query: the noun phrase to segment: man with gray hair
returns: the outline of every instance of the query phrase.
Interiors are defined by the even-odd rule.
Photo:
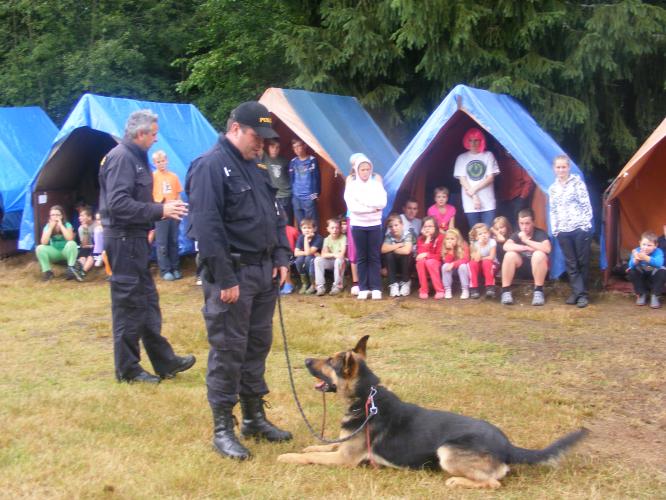
[[[167,218],[181,220],[187,213],[187,205],[180,199],[158,203],[153,202],[153,179],[148,162],[147,152],[157,140],[158,126],[156,114],[147,109],[134,112],[127,119],[124,139],[102,159],[99,172],[100,192],[99,209],[104,230],[105,249],[111,266],[111,292],[115,371],[117,380],[129,382],[158,383],[164,378],[172,378],[178,373],[191,368],[195,362],[194,356],[176,356],[169,342],[161,334],[161,314],[158,294],[149,268],[150,248],[147,236],[155,221]],[[140,365],[140,338],[157,375],[146,372]]]

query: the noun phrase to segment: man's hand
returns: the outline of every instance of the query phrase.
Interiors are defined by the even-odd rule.
[[[524,231],[520,231],[518,234],[519,238],[523,243],[527,244],[527,243],[530,239]]]
[[[279,287],[281,288],[284,284],[286,281],[288,274],[288,268],[285,266],[281,266],[279,267],[274,267],[272,271],[272,278],[275,279],[279,270]]]
[[[223,303],[231,304],[237,302],[240,294],[240,290],[239,285],[226,289],[222,289],[220,294],[220,298]]]
[[[180,199],[168,201],[163,204],[163,218],[170,218],[181,221],[188,213],[188,205]]]

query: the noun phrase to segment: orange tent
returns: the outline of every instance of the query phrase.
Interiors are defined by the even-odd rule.
[[[318,204],[321,232],[325,231],[325,224],[321,221],[346,213],[346,209],[343,197],[346,176],[349,171],[349,158],[352,153],[362,152],[372,160],[375,171],[383,176],[399,155],[377,124],[354,97],[318,93],[295,89],[268,88],[258,101],[267,106],[273,117],[273,127],[280,136],[281,150],[287,158],[292,152],[291,139],[297,137],[301,139],[318,159],[322,187]]]
[[[605,249],[605,260],[602,254],[602,266],[605,270],[603,283],[608,284],[611,269],[622,262],[627,260],[631,250],[637,246],[641,233],[649,229],[659,234],[663,233],[663,227],[666,223],[666,205],[664,199],[666,188],[666,118],[661,123],[629,161],[604,193],[604,223],[602,253]]]

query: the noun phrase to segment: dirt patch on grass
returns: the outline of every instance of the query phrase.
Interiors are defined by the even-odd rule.
[[[493,315],[492,330],[481,328],[469,330],[473,337],[506,345],[511,349],[515,360],[528,366],[546,366],[560,377],[564,374],[567,383],[566,389],[572,397],[590,401],[594,409],[587,424],[592,433],[583,446],[591,454],[615,459],[625,463],[640,462],[666,472],[666,371],[663,364],[666,359],[666,309],[655,310],[635,306],[631,295],[616,293],[606,293],[593,296],[592,305],[583,310],[563,305],[564,294],[557,294],[558,290],[551,290],[548,304],[544,309],[531,307],[525,290],[525,303]]]

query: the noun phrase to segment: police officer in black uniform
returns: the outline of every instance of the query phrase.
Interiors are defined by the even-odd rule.
[[[235,433],[232,411],[240,396],[242,415],[241,434],[245,437],[254,436],[273,441],[284,441],[292,438],[291,433],[278,428],[266,418],[263,396],[269,392],[264,378],[265,361],[272,344],[272,320],[278,291],[287,276],[289,246],[285,231],[285,219],[279,212],[268,173],[256,162],[262,151],[264,139],[278,137],[271,127],[271,118],[267,108],[256,102],[246,102],[237,107],[230,115],[226,132],[211,149],[193,162],[187,176],[185,189],[190,203],[190,236],[197,240],[203,273],[204,306],[203,311],[210,346],[207,377],[207,390],[214,421],[214,447],[221,455],[238,459],[247,459],[251,453],[239,442]]]
[[[181,220],[187,213],[187,205],[180,200],[159,204],[153,202],[152,193],[153,178],[148,162],[147,151],[157,139],[158,126],[157,117],[151,110],[140,110],[131,114],[126,123],[124,139],[105,156],[100,165],[100,210],[104,232],[105,249],[112,269],[111,292],[115,369],[118,381],[153,383],[159,383],[162,378],[170,378],[194,365],[194,356],[176,356],[169,342],[161,334],[161,314],[158,295],[149,267],[150,249],[147,236],[155,221],[166,217]],[[140,365],[139,339],[141,339],[157,376],[146,372]]]

